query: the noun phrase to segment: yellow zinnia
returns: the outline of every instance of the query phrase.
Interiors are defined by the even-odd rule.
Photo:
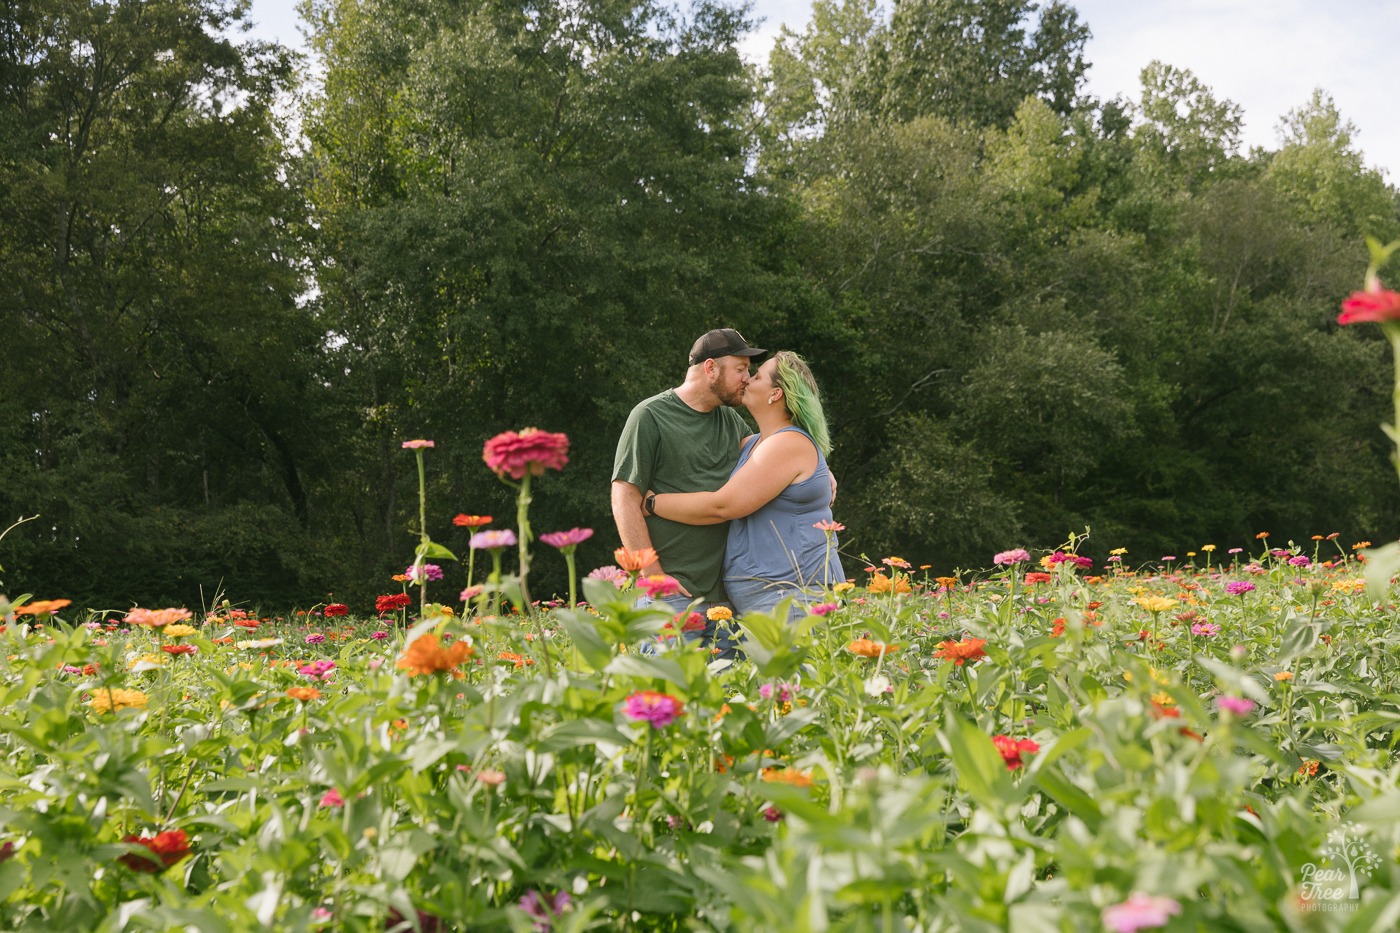
[[[164,634],[169,637],[183,637],[195,634],[197,630],[192,626],[184,624],[167,625],[163,630]]]
[[[148,698],[146,694],[140,691],[120,688],[104,688],[94,693],[88,705],[97,712],[106,712],[124,708],[147,708]]]
[[[1175,608],[1180,604],[1177,600],[1165,597],[1157,596],[1143,596],[1133,600],[1139,605],[1146,610],[1150,612],[1164,612]]]
[[[723,621],[731,619],[733,615],[732,610],[724,606],[713,606],[706,613],[708,619],[715,621]]]

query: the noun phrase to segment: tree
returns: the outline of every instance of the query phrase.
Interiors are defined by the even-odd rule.
[[[0,246],[0,304],[8,342],[27,362],[0,375],[12,419],[6,419],[0,500],[4,511],[44,513],[43,531],[10,542],[22,551],[9,565],[25,586],[118,604],[130,599],[194,598],[196,577],[215,587],[220,575],[286,592],[296,573],[292,529],[307,518],[299,422],[309,395],[307,355],[318,341],[294,300],[303,287],[296,224],[298,200],[278,175],[284,164],[273,103],[291,77],[290,60],[281,49],[227,38],[245,14],[238,3],[216,0],[92,3],[35,0],[11,3],[0,34],[0,206],[12,232]],[[224,546],[246,526],[256,545],[231,556]],[[196,528],[224,530],[190,539]]]

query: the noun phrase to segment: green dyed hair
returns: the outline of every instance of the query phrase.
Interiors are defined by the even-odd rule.
[[[775,366],[773,381],[775,385],[783,390],[785,406],[795,425],[808,433],[824,456],[830,453],[831,445],[829,432],[816,380],[806,362],[795,352],[784,350],[774,354]]]

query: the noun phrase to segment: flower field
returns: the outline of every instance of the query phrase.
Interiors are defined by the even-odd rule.
[[[1394,929],[1400,922],[1400,791],[1395,751],[1400,692],[1395,606],[1367,598],[1357,556],[1330,539],[1272,550],[1262,538],[1249,554],[1214,551],[1141,565],[1123,554],[1096,568],[1072,552],[1005,552],[983,571],[939,578],[894,556],[876,562],[797,625],[744,617],[748,658],[725,668],[683,631],[696,620],[634,606],[635,580],[585,579],[579,606],[490,613],[489,592],[455,611],[406,599],[263,618],[225,606],[201,619],[177,608],[73,619],[60,601],[0,603],[6,624],[0,674],[0,930],[760,930]]]

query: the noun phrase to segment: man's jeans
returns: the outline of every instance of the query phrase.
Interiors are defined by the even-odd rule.
[[[669,611],[674,615],[692,611],[699,612],[705,619],[705,630],[683,633],[685,640],[691,642],[698,640],[704,645],[719,650],[712,653],[715,660],[736,660],[745,657],[738,646],[743,639],[736,626],[731,627],[729,622],[718,622],[708,616],[709,609],[718,606],[729,607],[723,603],[696,602],[681,595],[654,599],[642,594],[635,603],[638,608],[650,607]],[[643,646],[642,653],[652,653],[647,646]]]

